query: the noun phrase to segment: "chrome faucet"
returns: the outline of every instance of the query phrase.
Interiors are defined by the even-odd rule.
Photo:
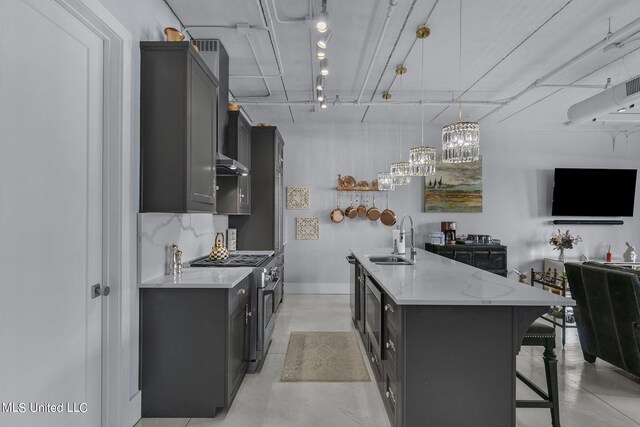
[[[405,238],[406,232],[403,227],[404,222],[407,217],[409,218],[411,226],[410,231],[410,262],[415,265],[417,252],[415,248],[415,236],[413,220],[411,216],[407,214],[405,214],[402,219],[400,223],[400,241],[403,242]]]

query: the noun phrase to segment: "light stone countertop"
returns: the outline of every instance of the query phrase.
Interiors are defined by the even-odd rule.
[[[177,276],[163,275],[145,281],[138,285],[139,288],[217,288],[219,289],[232,288],[236,285],[253,271],[251,267],[188,267],[183,269],[182,275]]]
[[[544,306],[559,305],[572,306],[576,304],[573,299],[559,296],[518,282],[418,248],[415,265],[378,265],[369,261],[368,256],[391,255],[391,248],[351,249],[352,253],[383,289],[397,304],[404,305],[495,305],[518,306]],[[408,248],[406,254],[401,256],[409,259]]]

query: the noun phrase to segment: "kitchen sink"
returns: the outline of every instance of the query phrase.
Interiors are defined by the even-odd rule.
[[[408,260],[402,257],[393,255],[387,256],[370,256],[368,257],[371,262],[380,265],[411,265],[412,263]]]

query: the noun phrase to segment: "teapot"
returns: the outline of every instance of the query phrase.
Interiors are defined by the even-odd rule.
[[[215,244],[212,249],[210,253],[209,258],[213,260],[221,260],[229,258],[229,252],[227,248],[224,244],[224,232],[217,232],[216,235]]]

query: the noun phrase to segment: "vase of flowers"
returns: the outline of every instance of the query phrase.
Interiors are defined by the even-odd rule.
[[[558,250],[559,252],[558,261],[565,263],[565,249],[573,249],[573,246],[582,241],[582,237],[578,235],[572,236],[570,230],[566,230],[563,234],[559,228],[557,232],[552,235],[549,241],[550,244],[554,246],[554,250]]]

